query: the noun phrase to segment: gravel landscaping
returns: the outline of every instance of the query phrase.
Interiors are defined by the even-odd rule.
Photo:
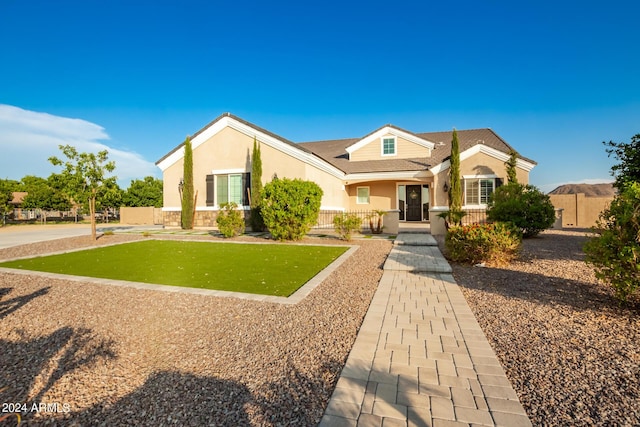
[[[520,260],[505,268],[487,268],[453,265],[454,276],[503,366],[533,424],[548,426],[588,426],[599,425],[640,426],[640,301],[636,297],[630,304],[620,307],[609,287],[598,282],[591,268],[585,264],[582,246],[586,239],[586,231],[550,231],[535,238],[525,240]]]
[[[234,425],[315,425],[320,419],[382,274],[381,267],[391,248],[391,242],[382,240],[353,241],[360,248],[305,299],[297,305],[284,305],[226,298],[135,289],[0,272],[0,403],[27,403],[22,425]],[[0,260],[88,246],[93,244],[87,237],[77,237],[0,250]],[[136,235],[101,236],[97,244],[107,244],[144,238]],[[310,243],[344,243],[333,239],[306,239]],[[36,412],[33,403],[50,405]]]

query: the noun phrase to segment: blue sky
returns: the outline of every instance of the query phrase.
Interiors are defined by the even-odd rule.
[[[612,161],[606,157],[602,140],[627,141],[640,130],[640,32],[636,31],[640,4],[632,1],[587,2],[569,1],[346,2],[144,1],[0,0],[0,177],[18,179],[27,174],[46,176],[55,170],[45,161],[56,152],[58,143],[73,143],[85,150],[108,148],[116,162],[121,185],[150,174],[161,177],[153,162],[226,110],[295,142],[363,136],[388,123],[416,132],[491,127],[522,154],[540,163],[531,173],[531,182],[547,191],[564,182],[607,182]]]

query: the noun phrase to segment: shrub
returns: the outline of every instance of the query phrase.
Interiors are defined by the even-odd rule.
[[[347,241],[351,240],[351,235],[354,231],[358,231],[360,229],[362,220],[355,214],[351,214],[341,213],[343,214],[336,215],[333,220],[334,228],[341,238],[342,239]]]
[[[243,233],[245,230],[245,223],[242,215],[237,209],[238,205],[234,202],[229,203],[224,203],[219,206],[223,209],[219,211],[216,221],[220,232],[227,238],[236,236]]]
[[[522,236],[519,230],[509,223],[495,223],[491,224],[477,224],[451,227],[448,231],[445,240],[445,245],[448,256],[452,261],[472,264],[485,263],[489,265],[499,266],[507,264],[517,257],[521,244]]]
[[[624,187],[622,192],[612,200],[610,207],[601,213],[594,230],[599,235],[585,243],[586,262],[594,266],[596,277],[609,283],[614,287],[617,299],[624,302],[640,287],[640,183],[633,183]]]
[[[290,179],[284,178],[274,180],[264,186],[263,191],[262,214],[264,222],[269,231],[274,238],[280,240],[299,240],[306,234],[317,221],[323,192],[321,188],[314,182],[297,179]]]
[[[510,183],[496,189],[492,195],[488,205],[487,216],[489,220],[497,222],[511,222],[522,231],[524,237],[534,237],[542,231],[551,227],[555,221],[555,210],[548,196],[532,185],[524,185],[517,183]]]

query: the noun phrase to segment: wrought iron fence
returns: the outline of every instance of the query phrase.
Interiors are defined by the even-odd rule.
[[[317,223],[312,229],[329,229],[333,230],[334,226],[333,221],[336,215],[349,214],[353,214],[358,216],[361,220],[362,228],[361,226],[362,231],[369,230],[369,222],[368,217],[376,212],[372,210],[362,210],[340,211],[334,210],[330,211],[325,209],[324,211],[320,211]]]
[[[462,225],[479,224],[484,224],[488,222],[487,213],[486,209],[463,209],[466,214],[462,219]]]

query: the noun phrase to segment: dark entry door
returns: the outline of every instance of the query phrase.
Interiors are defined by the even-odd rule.
[[[421,191],[422,189],[420,185],[406,185],[406,221],[422,221],[422,212]]]

